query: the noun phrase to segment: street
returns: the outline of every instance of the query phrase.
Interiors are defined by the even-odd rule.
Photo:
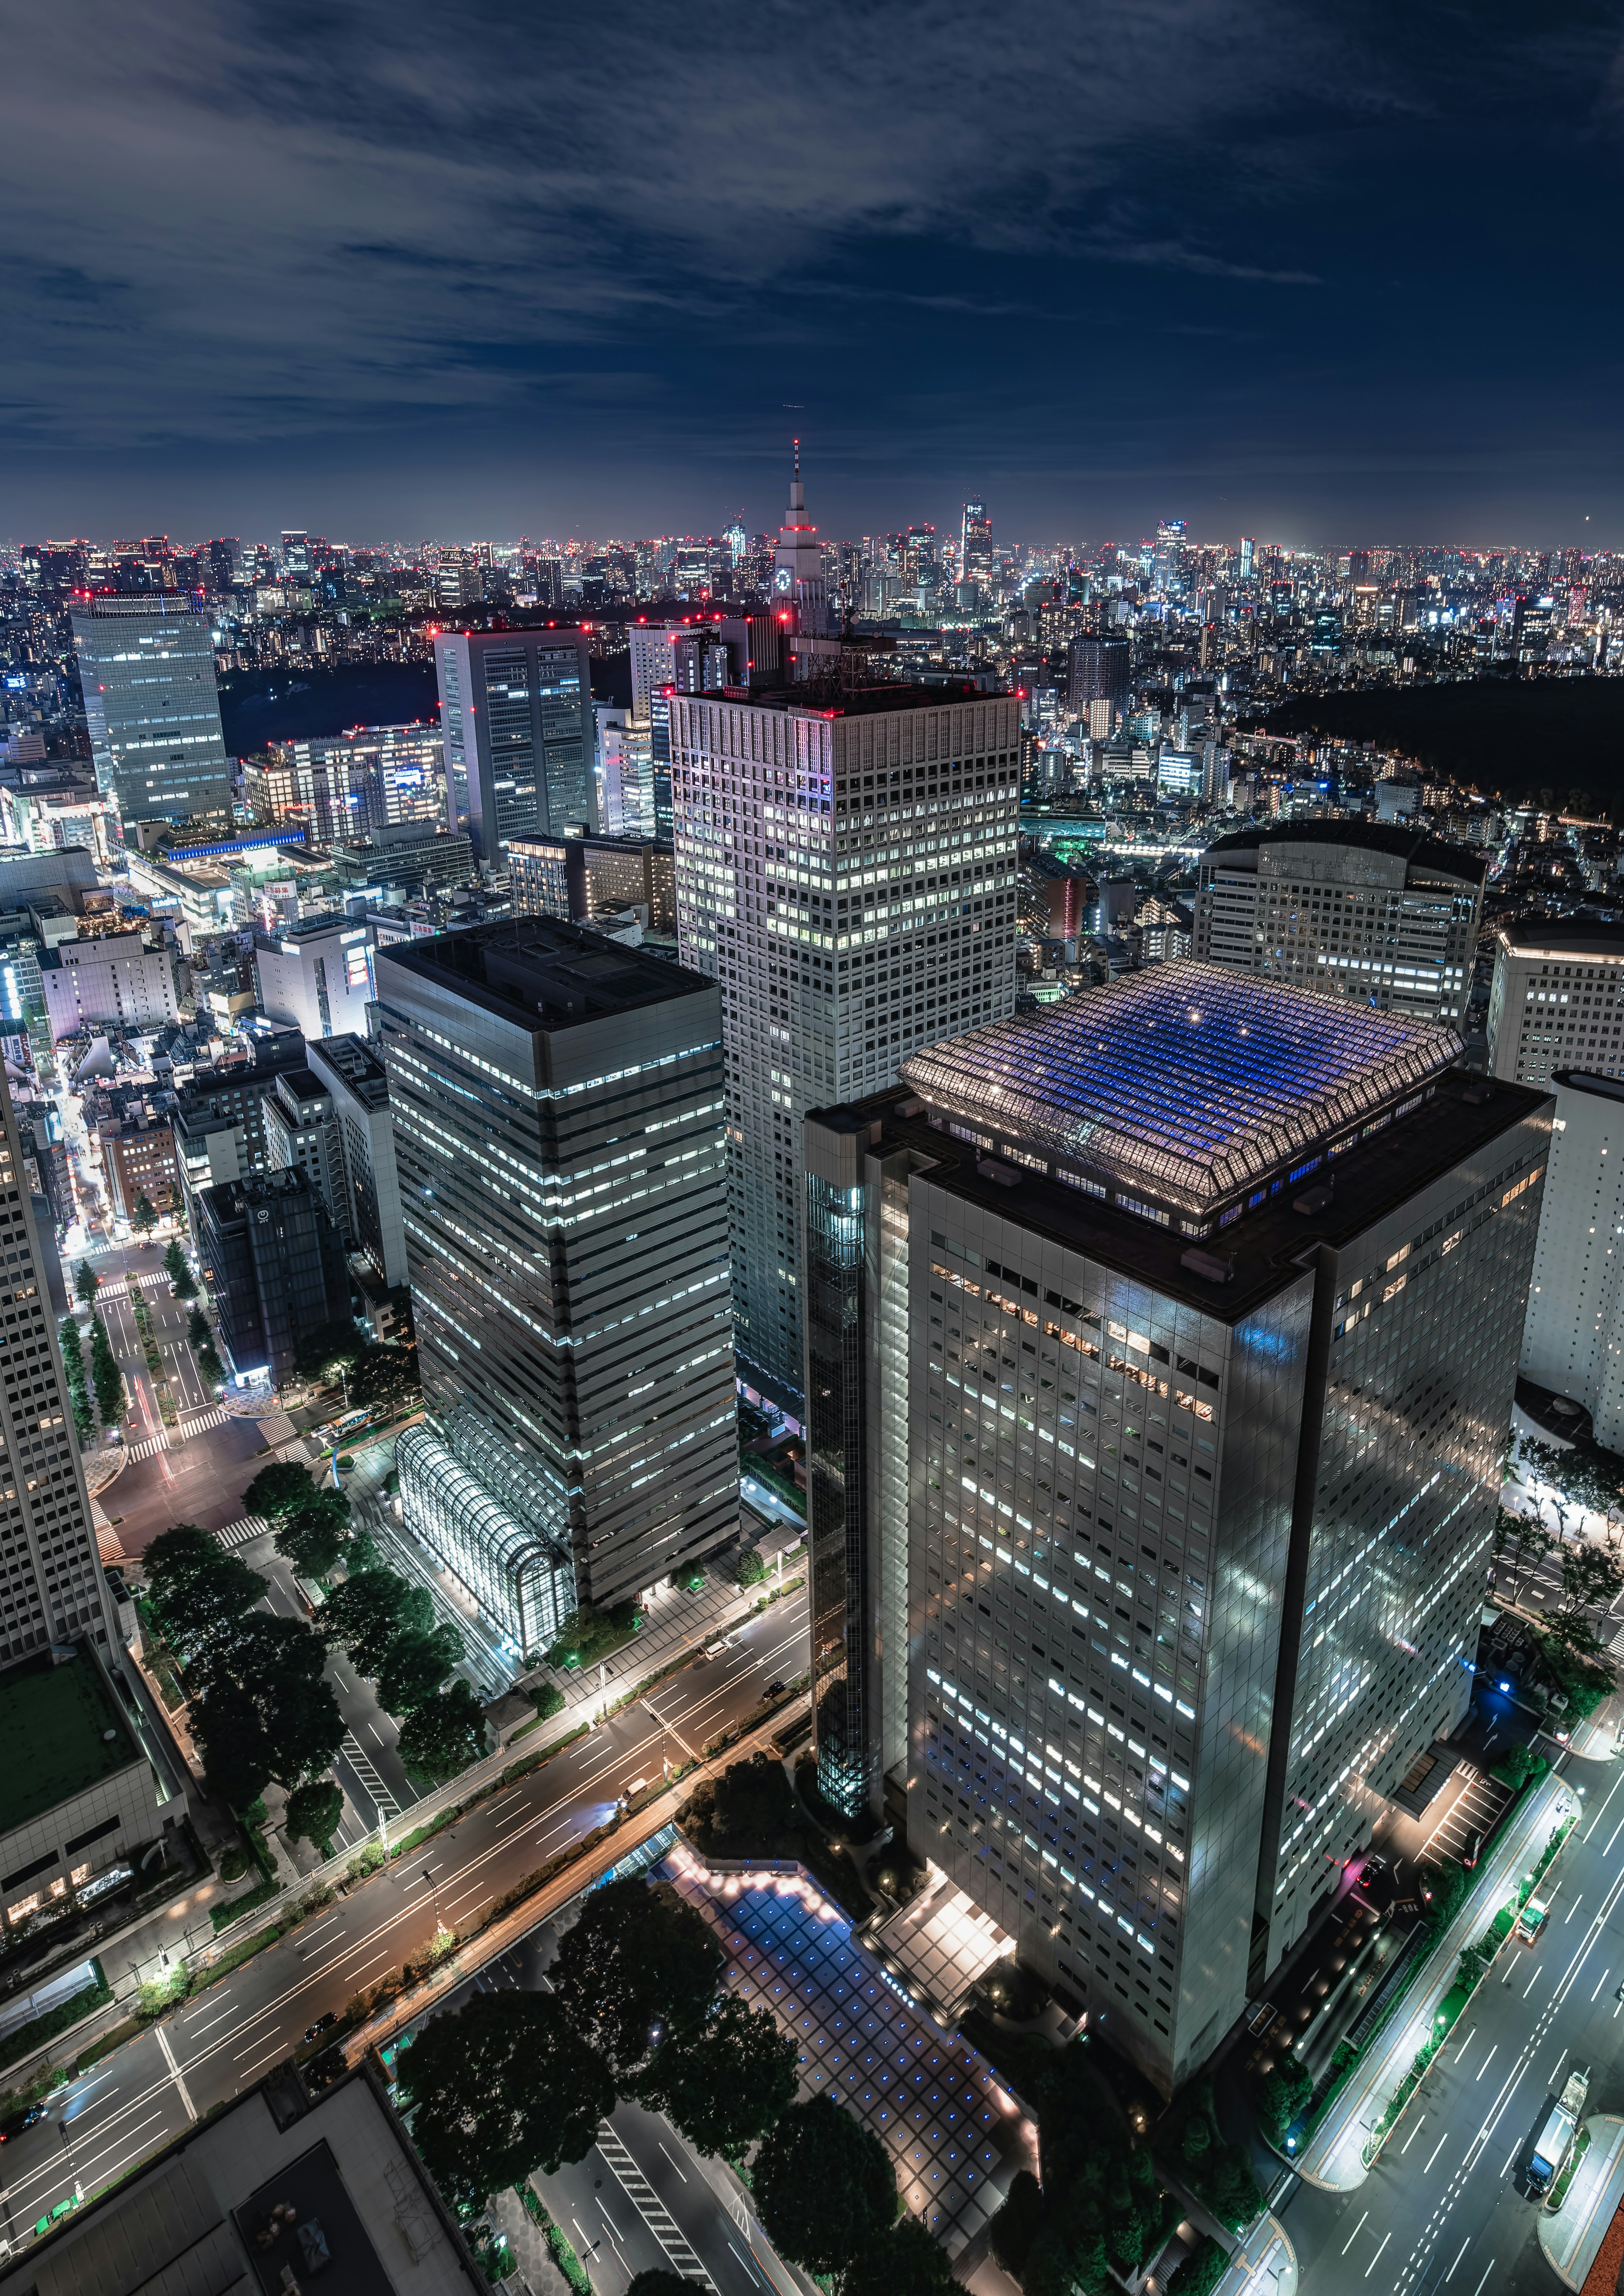
[[[1544,1894],[1553,1908],[1544,1934],[1531,1948],[1513,1940],[1503,1950],[1364,2184],[1341,2194],[1299,2184],[1283,2216],[1306,2283],[1319,2296],[1383,2289],[1431,2292],[1447,2285],[1464,2296],[1547,2293],[1557,2284],[1536,2243],[1536,2206],[1521,2194],[1521,2171],[1550,2101],[1576,2065],[1592,2071],[1588,2112],[1616,2112],[1624,2102],[1624,2004],[1613,1997],[1624,1981],[1624,1766],[1571,1760],[1563,1773],[1569,1785],[1584,1788],[1587,1814],[1570,1836]]]
[[[439,1924],[468,1923],[489,1900],[610,1818],[623,1789],[722,1731],[754,1708],[769,1679],[800,1669],[807,1628],[804,1591],[742,1625],[734,1645],[716,1660],[697,1661],[644,1700],[556,1754],[551,1760],[187,2003],[51,2099],[50,2117],[0,2148],[0,2210],[8,2238],[23,2243],[48,2208],[71,2193],[76,2177],[88,2194],[168,2140],[190,2120],[260,2078],[302,2038],[307,2028],[426,1946]]]

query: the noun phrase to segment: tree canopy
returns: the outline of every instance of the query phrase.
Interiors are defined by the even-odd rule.
[[[884,2234],[857,2252],[841,2281],[841,2296],[953,2296],[957,2287],[946,2251],[917,2219],[905,2215]]]
[[[369,1343],[350,1316],[341,1317],[315,1328],[296,1343],[293,1366],[300,1377],[311,1379],[335,1376],[340,1365],[346,1369],[358,1361]]]
[[[121,1420],[123,1411],[124,1386],[122,1373],[114,1355],[103,1320],[98,1313],[92,1318],[92,1382],[99,1416],[105,1427],[113,1427]]]
[[[290,1791],[328,1767],[341,1747],[345,1726],[331,1686],[322,1677],[326,1654],[323,1643],[301,1620],[259,1612],[244,1620],[234,1636],[210,1648],[205,1689],[193,1705],[191,1721],[211,1779],[234,1808],[244,1808],[273,1780]]]
[[[823,2095],[791,2106],[765,2137],[751,2166],[752,2189],[763,2227],[782,2254],[816,2274],[840,2274],[891,2231],[899,2201],[891,2161],[881,2141],[833,2098]]]
[[[149,1601],[167,1640],[184,1661],[206,1661],[209,1652],[231,1637],[264,1594],[267,1582],[238,1556],[225,1553],[213,1535],[193,1524],[180,1524],[159,1535],[147,1548],[144,1560]]]
[[[320,1578],[332,1570],[346,1549],[349,1502],[341,1492],[313,1491],[310,1504],[282,1518],[275,1543],[277,1551],[305,1578]]]
[[[408,1713],[399,1733],[398,1750],[402,1759],[415,1770],[438,1782],[457,1775],[485,1752],[486,1736],[483,1711],[468,1682],[458,1677],[442,1692],[420,1702]]]
[[[724,1960],[707,1923],[668,1883],[649,1884],[636,1877],[608,1883],[590,1894],[577,1921],[562,1940],[549,1976],[565,2013],[622,2077],[640,2067],[673,2025],[701,2020],[710,2005]]]
[[[164,1252],[163,1264],[167,1275],[176,1289],[176,1296],[185,1301],[195,1299],[198,1288],[196,1281],[186,1260],[181,1243],[177,1238],[170,1241]]]
[[[74,1284],[75,1292],[81,1302],[87,1305],[93,1301],[100,1286],[101,1278],[88,1260],[81,1260],[75,1273]]]
[[[432,1603],[425,1589],[412,1587],[396,1572],[376,1566],[354,1572],[332,1590],[321,1611],[320,1627],[325,1639],[346,1649],[360,1674],[375,1681],[384,1665],[391,1642],[401,1631],[431,1631],[433,1624]]]
[[[251,1480],[243,1495],[244,1513],[259,1515],[269,1521],[307,1511],[319,1496],[308,1468],[295,1462],[277,1460],[263,1469]]]
[[[349,1400],[354,1407],[390,1402],[415,1392],[420,1385],[419,1361],[415,1346],[378,1344],[368,1347],[359,1358],[349,1382]]]
[[[289,1795],[286,1806],[286,1830],[291,1837],[306,1839],[320,1849],[332,1841],[341,1819],[343,1796],[340,1789],[331,1777],[306,1781]]]
[[[131,1218],[131,1226],[138,1234],[148,1234],[157,1224],[159,1215],[145,1191],[140,1191]]]
[[[797,2052],[793,2042],[782,2035],[770,2011],[752,2011],[738,1995],[725,1990],[712,2004],[701,2024],[677,2023],[636,2080],[636,2095],[646,2106],[664,2113],[699,2150],[709,2155],[737,2153],[765,2133],[794,2100],[797,2087]]]
[[[703,2296],[703,2284],[688,2279],[663,2267],[652,2267],[638,2274],[631,2280],[626,2296]]]
[[[398,1630],[390,1643],[376,1678],[380,1701],[388,1713],[398,1716],[407,1714],[431,1698],[463,1654],[463,1636],[452,1626],[442,1625],[425,1631],[414,1628]]]
[[[435,2017],[396,2058],[395,2076],[406,2103],[414,2110],[413,2141],[442,2192],[455,2203],[478,2209],[494,2190],[521,2184],[537,2169],[547,2174],[586,2156],[616,2099],[613,2080],[603,2061],[574,2029],[554,1995],[506,1990],[474,1996],[466,2007]]]

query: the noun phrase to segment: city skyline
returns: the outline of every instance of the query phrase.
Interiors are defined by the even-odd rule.
[[[667,526],[694,527],[744,496],[767,522],[790,429],[815,441],[825,525],[901,519],[920,502],[984,494],[1008,530],[1137,528],[1173,502],[1196,522],[1317,541],[1354,523],[1492,537],[1624,534],[1624,489],[1607,389],[1618,347],[1602,217],[1617,185],[1618,21],[1565,7],[1534,29],[1506,7],[1474,11],[1471,41],[1383,9],[1327,23],[1219,0],[1169,4],[1089,20],[1034,9],[995,55],[964,7],[877,22],[835,7],[815,45],[786,22],[718,74],[644,9],[623,18],[613,59],[543,52],[529,28],[476,13],[450,46],[427,11],[354,9],[300,29],[250,8],[226,28],[193,6],[141,29],[101,4],[16,27],[0,118],[11,234],[8,494],[20,528],[82,529],[94,516],[220,528],[284,518],[373,528],[625,525],[641,501]],[[1559,204],[1513,191],[1509,154],[1525,183],[1561,182]]]

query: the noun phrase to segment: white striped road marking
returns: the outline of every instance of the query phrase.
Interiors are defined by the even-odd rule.
[[[373,1804],[376,1814],[385,1814],[391,1818],[399,1816],[400,1807],[390,1789],[360,1746],[352,1731],[347,1731],[341,1744],[341,1751]]]
[[[268,1527],[263,1517],[250,1517],[240,1521],[217,1531],[215,1535],[222,1547],[228,1552],[265,1533]]]
[[[136,1464],[171,1447],[168,1431],[165,1429],[155,1437],[145,1439],[135,1445],[127,1447],[127,1464]]]
[[[177,2092],[190,2120],[196,2121],[199,2117],[196,2108],[192,2100],[184,2078],[172,2051],[168,2037],[163,2024],[160,2023],[156,2029],[161,2054],[174,2080]]]
[[[599,2128],[598,2149],[678,2275],[699,2281],[717,2296],[716,2285],[698,2256],[611,2125],[605,2121]]]

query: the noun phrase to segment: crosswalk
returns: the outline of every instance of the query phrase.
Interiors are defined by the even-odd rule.
[[[715,2284],[700,2258],[611,2123],[606,2121],[599,2127],[598,2149],[677,2274],[718,2294]]]
[[[177,1423],[174,1430],[161,1429],[157,1435],[127,1447],[127,1461],[130,1464],[139,1463],[222,1423],[232,1414],[217,1407]]]
[[[122,1300],[128,1296],[130,1286],[128,1279],[103,1279],[100,1284],[94,1300],[90,1303],[93,1308],[100,1301]],[[141,1275],[134,1280],[137,1288],[150,1290],[167,1284],[169,1279],[162,1270]]]
[[[258,1516],[250,1516],[216,1531],[215,1535],[223,1549],[228,1552],[264,1534],[268,1527],[264,1519]]]
[[[188,1439],[223,1423],[232,1415],[221,1407],[216,1407],[183,1421],[176,1431],[182,1439]]]
[[[170,1438],[168,1431],[161,1431],[157,1436],[127,1447],[126,1455],[127,1464],[136,1464],[170,1447]]]
[[[373,1804],[378,1815],[392,1819],[399,1815],[399,1806],[389,1786],[360,1745],[352,1731],[347,1731],[341,1743],[341,1752]]]

